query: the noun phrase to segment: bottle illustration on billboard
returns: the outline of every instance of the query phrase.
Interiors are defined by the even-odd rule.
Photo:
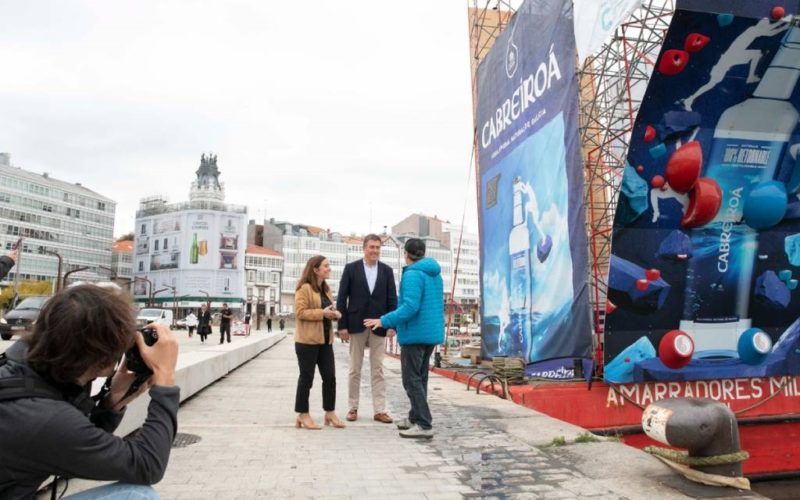
[[[197,264],[199,260],[198,258],[199,250],[197,238],[197,233],[193,233],[193,240],[190,249],[190,264]]]
[[[752,188],[760,182],[773,180],[792,133],[800,118],[800,114],[789,100],[800,76],[800,29],[792,28],[787,33],[752,96],[722,113],[715,129],[707,168],[704,175],[716,179],[722,191],[722,205],[716,218],[707,225],[690,231],[695,257],[689,261],[683,317],[679,328],[690,334],[694,341],[696,357],[721,356],[736,356],[738,337],[752,325],[749,316],[749,299],[757,244],[757,232],[742,222],[745,201]]]
[[[531,271],[531,260],[530,237],[523,200],[523,189],[521,179],[517,176],[513,181],[513,222],[509,237],[510,293],[510,332],[501,332],[498,341],[498,354],[523,357],[527,363],[527,346],[530,337]]]

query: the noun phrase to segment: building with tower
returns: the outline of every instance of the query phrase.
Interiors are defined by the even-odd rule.
[[[179,318],[190,308],[197,308],[204,302],[210,302],[212,308],[220,308],[224,302],[243,313],[246,303],[245,280],[245,251],[247,244],[247,207],[225,203],[224,183],[220,182],[216,155],[203,155],[189,190],[189,201],[170,203],[162,196],[151,196],[142,199],[136,215],[133,263],[133,289],[135,298],[140,305],[150,304],[176,308]]]

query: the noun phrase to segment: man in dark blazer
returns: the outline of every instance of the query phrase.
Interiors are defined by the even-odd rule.
[[[365,237],[363,244],[364,258],[346,265],[341,278],[337,298],[337,309],[343,314],[338,323],[338,332],[343,341],[350,341],[349,398],[349,410],[346,418],[350,421],[356,421],[358,412],[362,366],[365,348],[369,347],[369,352],[374,420],[384,423],[392,423],[392,419],[386,410],[385,385],[383,371],[383,362],[385,351],[385,337],[394,337],[394,330],[375,329],[371,331],[364,326],[364,320],[378,317],[397,308],[397,294],[393,271],[389,266],[379,261],[382,240],[378,235],[370,234]]]

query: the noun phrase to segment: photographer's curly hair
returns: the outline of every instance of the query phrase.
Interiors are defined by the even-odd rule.
[[[135,342],[136,325],[134,307],[128,297],[117,290],[87,284],[68,288],[51,297],[40,313],[29,341],[27,362],[33,369],[59,383],[73,383],[89,369],[103,369],[114,365]]]

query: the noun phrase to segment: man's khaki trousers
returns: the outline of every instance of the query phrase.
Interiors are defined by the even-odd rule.
[[[369,357],[374,414],[386,412],[385,383],[383,371],[383,361],[385,353],[385,338],[372,333],[370,329],[360,333],[350,334],[349,347],[350,356],[349,377],[349,409],[358,409],[359,404],[361,377],[365,349],[369,347]]]

